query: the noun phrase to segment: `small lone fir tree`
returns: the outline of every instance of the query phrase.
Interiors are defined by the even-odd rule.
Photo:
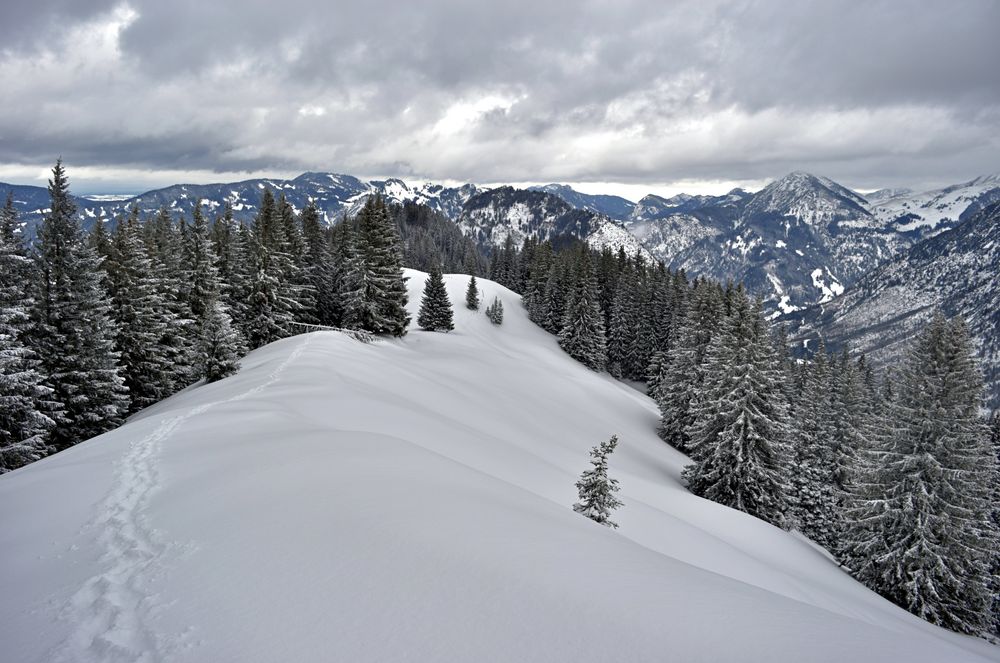
[[[466,294],[466,305],[469,310],[479,310],[480,304],[476,279],[474,275],[470,277],[470,278]]]
[[[501,325],[503,321],[503,303],[495,296],[493,301],[487,308],[485,312],[486,315],[491,322],[496,325]]]
[[[418,316],[418,323],[421,328],[430,331],[449,331],[454,329],[452,307],[445,286],[440,266],[434,265],[431,269],[425,286],[420,310]]]
[[[583,472],[580,479],[576,483],[580,500],[572,506],[575,511],[607,527],[617,528],[618,524],[610,520],[611,511],[624,505],[615,495],[619,490],[618,480],[608,478],[608,457],[615,449],[618,443],[618,435],[613,435],[608,441],[594,447],[591,452],[591,463],[593,467]]]

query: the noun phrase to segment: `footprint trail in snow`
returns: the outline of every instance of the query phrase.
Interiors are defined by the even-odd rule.
[[[51,659],[66,662],[124,662],[149,663],[163,660],[169,640],[155,633],[149,625],[149,615],[156,607],[156,594],[150,590],[151,581],[160,572],[167,545],[161,542],[145,515],[150,498],[159,485],[158,455],[162,443],[188,420],[211,409],[254,396],[276,383],[288,366],[299,358],[312,339],[311,333],[261,384],[236,396],[196,407],[184,414],[165,418],[150,434],[131,443],[127,452],[118,463],[112,489],[98,507],[98,515],[89,525],[98,531],[97,541],[101,552],[102,571],[90,578],[74,593],[63,611],[62,618],[71,623],[72,631]]]

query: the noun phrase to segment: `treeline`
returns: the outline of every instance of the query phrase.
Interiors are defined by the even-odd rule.
[[[116,427],[127,416],[199,380],[214,381],[236,371],[243,353],[301,330],[298,323],[362,330],[377,334],[404,336],[409,322],[403,263],[423,269],[436,262],[452,269],[486,269],[486,259],[456,228],[425,208],[411,205],[391,207],[378,197],[370,198],[358,215],[328,228],[313,205],[297,213],[285,199],[265,190],[257,216],[249,226],[234,222],[230,208],[211,222],[197,204],[190,218],[174,218],[166,208],[143,220],[135,207],[110,230],[100,220],[89,234],[81,228],[62,163],[57,163],[48,186],[52,204],[30,248],[22,243],[16,212],[9,196],[0,219],[0,472],[8,471]]]
[[[810,361],[791,360],[784,332],[767,324],[761,302],[741,287],[688,277],[622,251],[592,251],[580,243],[559,248],[529,239],[519,251],[508,243],[491,257],[491,277],[521,293],[531,320],[556,335],[564,350],[587,366],[633,380],[644,380],[661,410],[660,437],[692,458],[683,475],[691,492],[748,513],[782,528],[798,530],[825,548],[862,583],[928,621],[966,634],[1000,633],[1000,559],[998,555],[1000,419],[985,420],[981,413],[983,389],[972,342],[962,321],[935,317],[914,341],[905,364],[879,380],[864,357],[854,359],[845,351],[831,357],[821,345]]]

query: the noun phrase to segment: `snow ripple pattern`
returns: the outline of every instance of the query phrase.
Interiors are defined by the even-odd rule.
[[[163,640],[148,627],[148,616],[156,607],[156,595],[147,588],[159,570],[161,558],[169,546],[159,541],[156,530],[149,525],[145,513],[150,497],[159,485],[158,453],[163,441],[173,434],[184,422],[213,408],[254,396],[277,382],[287,367],[299,358],[313,338],[311,333],[260,385],[233,397],[199,406],[182,415],[164,419],[152,433],[131,443],[116,470],[113,488],[99,506],[99,514],[90,525],[99,531],[98,542],[103,551],[101,562],[105,570],[89,579],[73,594],[62,616],[73,625],[73,631],[50,659],[69,662],[152,663],[164,660]]]

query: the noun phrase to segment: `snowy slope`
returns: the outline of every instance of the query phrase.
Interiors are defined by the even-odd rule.
[[[907,190],[886,193],[882,190],[868,196],[871,212],[881,224],[903,233],[912,232],[921,237],[926,237],[954,226],[990,204],[1000,200],[1000,174],[982,176],[968,182],[949,186],[941,189],[917,193]]]
[[[499,294],[507,311],[502,328],[459,306],[454,333],[413,332],[401,340],[364,345],[331,331],[286,339],[251,353],[237,377],[184,392],[142,413],[122,428],[0,478],[0,659],[7,661],[724,661],[979,661],[1000,659],[989,644],[933,628],[864,589],[809,543],[750,517],[689,495],[678,482],[685,459],[654,435],[657,412],[651,400],[606,375],[590,372],[561,353],[553,338],[528,322],[514,293],[481,280],[486,301]],[[622,439],[610,467],[623,486],[620,530],[610,531],[572,512],[574,481],[587,464],[588,449],[614,432]],[[451,300],[462,302],[467,277],[448,276]],[[410,271],[411,308],[416,308],[423,275]]]

